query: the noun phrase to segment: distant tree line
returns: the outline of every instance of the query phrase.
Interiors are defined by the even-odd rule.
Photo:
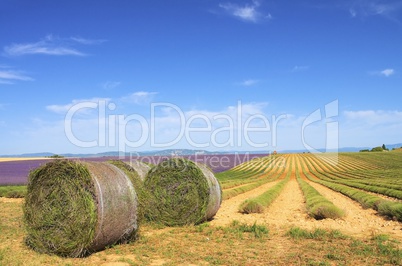
[[[53,154],[55,155],[48,156],[48,158],[63,158],[65,157],[57,154]]]
[[[372,150],[366,149],[360,150],[360,152],[376,152],[389,151],[389,150],[385,145],[384,143],[382,146],[375,147],[371,149]]]

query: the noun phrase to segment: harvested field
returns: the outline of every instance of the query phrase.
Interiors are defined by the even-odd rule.
[[[0,218],[0,263],[8,264],[89,265],[109,265],[115,263],[119,265],[207,265],[211,264],[242,265],[402,265],[402,224],[398,215],[400,201],[392,196],[381,194],[381,188],[387,188],[398,191],[402,186],[402,153],[398,152],[372,154],[339,154],[335,164],[334,157],[316,156],[312,154],[286,154],[267,157],[241,164],[230,170],[215,174],[223,187],[223,197],[236,189],[237,193],[223,200],[220,208],[213,219],[197,226],[170,227],[161,228],[145,223],[140,230],[140,237],[138,241],[129,244],[116,246],[83,259],[63,259],[58,257],[37,254],[25,246],[23,240],[25,233],[21,228],[22,218],[21,207],[24,200],[0,198],[0,212],[5,214]],[[308,212],[306,200],[297,178],[314,188],[319,195],[346,213],[342,218],[315,220]],[[271,189],[287,178],[289,179],[277,197],[260,213],[243,214],[239,212],[239,207],[245,200],[258,197]],[[360,197],[367,199],[374,199],[374,205],[367,205]],[[14,257],[12,250],[17,250],[19,255]],[[391,208],[381,209],[383,205]],[[320,202],[314,202],[319,206]]]

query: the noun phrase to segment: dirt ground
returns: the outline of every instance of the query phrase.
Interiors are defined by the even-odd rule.
[[[285,173],[292,169],[291,178],[278,198],[261,214],[242,214],[238,212],[238,207],[245,199],[257,196],[263,193],[268,189],[276,184],[276,182],[266,184],[253,190],[229,199],[223,202],[220,209],[211,224],[215,226],[222,225],[228,225],[234,220],[247,223],[252,223],[256,222],[265,224],[272,228],[280,229],[295,226],[308,229],[322,228],[339,230],[352,236],[359,237],[369,237],[376,234],[386,234],[396,239],[402,240],[402,223],[390,220],[378,215],[375,210],[362,208],[360,204],[345,196],[321,185],[307,180],[301,171],[301,177],[317,190],[321,194],[347,213],[343,219],[332,219],[316,220],[308,215],[305,206],[305,200],[297,182],[294,170],[294,163],[291,168],[288,163]],[[302,161],[298,155],[292,155],[292,157],[300,170]]]
[[[21,158],[15,158],[9,157],[11,158],[0,158],[0,162],[15,161],[33,160],[48,160],[52,158],[37,157]]]
[[[24,236],[22,220],[22,209],[23,199],[14,199],[0,198],[1,215],[0,224],[0,266],[3,259],[8,262],[15,262],[15,265],[168,265],[231,265],[227,262],[234,260],[233,264],[240,265],[327,265],[365,265],[383,264],[377,253],[364,253],[373,237],[383,234],[399,241],[398,247],[402,249],[402,223],[384,218],[371,209],[363,209],[358,203],[339,193],[308,180],[300,169],[308,163],[314,163],[314,161],[305,161],[298,155],[284,155],[286,160],[285,170],[276,181],[267,183],[255,189],[223,201],[221,207],[213,220],[207,223],[205,229],[197,229],[197,227],[169,228],[160,229],[147,226],[142,230],[142,238],[137,242],[126,245],[118,245],[82,259],[67,259],[37,253],[26,247],[23,241]],[[347,215],[341,219],[316,220],[308,215],[305,206],[305,199],[298,185],[296,171],[300,174],[301,178],[307,182],[326,198],[345,211]],[[237,209],[244,200],[260,195],[285,178],[290,171],[290,179],[276,200],[262,214],[241,214]],[[296,227],[309,230],[319,229],[338,230],[343,234],[362,241],[358,242],[352,239],[294,241],[285,236],[289,229]],[[255,223],[270,229],[269,238],[258,240],[244,236],[231,235],[228,230],[234,220],[251,225]],[[320,169],[327,170],[325,166],[316,166]],[[279,169],[274,169],[271,173],[279,173]],[[328,261],[334,263],[321,264]],[[15,258],[11,256],[15,252]]]

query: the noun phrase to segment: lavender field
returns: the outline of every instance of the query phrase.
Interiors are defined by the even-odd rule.
[[[49,160],[41,159],[36,160],[30,160],[10,161],[0,162],[0,185],[22,185],[27,184],[29,172],[43,164],[47,163]],[[255,158],[259,158],[268,155],[266,154],[221,154],[217,155],[195,155],[181,156],[192,161],[205,164],[209,167],[216,173],[225,171],[230,169],[237,165]],[[108,156],[108,157],[75,158],[70,158],[75,160],[90,161],[105,161],[115,159],[120,159],[127,162],[135,160],[139,160],[145,163],[153,164],[154,165],[172,157],[170,156],[143,156],[139,157],[137,156],[120,158]]]
[[[0,162],[0,185],[22,185],[27,183],[27,178],[30,171],[49,161],[50,160],[43,160],[37,159],[39,160],[32,160],[10,161]]]

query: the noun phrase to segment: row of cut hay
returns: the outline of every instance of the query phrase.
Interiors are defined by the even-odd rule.
[[[223,176],[218,174],[217,176],[221,182],[222,189],[225,191],[225,190],[234,189],[233,192],[236,191],[235,187],[236,188],[245,185],[255,183],[270,176],[272,174],[274,174],[271,167],[268,172],[258,173],[249,173],[245,175],[236,175],[234,174],[228,177],[225,172]],[[236,195],[236,193],[231,193],[232,195]],[[236,190],[238,191],[242,191],[243,190]],[[245,192],[244,190],[243,193]]]
[[[26,186],[0,186],[0,197],[11,198],[24,198],[26,194],[27,190]]]
[[[401,170],[397,169],[390,170],[369,170],[363,171],[345,172],[340,174],[336,176],[346,180],[356,180],[361,183],[368,184],[372,182],[376,182],[383,187],[387,187],[397,189],[401,188],[402,182],[400,178],[399,179]]]
[[[398,180],[397,178],[393,178],[385,180],[385,178],[378,179],[372,180],[366,180],[362,178],[357,180],[351,180],[338,173],[329,173],[322,171],[316,169],[314,172],[317,172],[321,179],[325,181],[341,184],[371,192],[377,193],[391,197],[397,198],[398,199],[402,199],[402,193],[401,189],[397,184],[393,184],[393,182]]]
[[[264,166],[262,170],[257,167],[251,167],[250,170],[244,171],[246,170],[239,170],[239,169],[235,171],[236,167],[242,167],[246,164],[252,163],[254,161],[249,161],[239,165],[232,169],[224,172],[217,173],[216,176],[221,183],[223,189],[228,189],[235,186],[230,185],[230,183],[241,185],[239,182],[247,183],[247,180],[255,180],[259,178],[267,175],[268,173],[273,171],[275,166],[279,164],[278,159],[281,159],[283,157],[275,156],[265,157],[259,159],[263,161]]]
[[[258,187],[267,183],[276,181],[281,175],[283,173],[284,169],[282,169],[282,171],[278,173],[272,178],[265,178],[252,183],[247,184],[229,189],[223,191],[223,199],[226,200],[236,196],[252,190]]]
[[[396,177],[392,177],[390,172],[386,173],[383,172],[379,173],[371,174],[367,172],[353,173],[346,173],[330,174],[332,175],[325,174],[328,178],[341,181],[342,182],[346,181],[347,182],[354,182],[363,185],[373,186],[391,189],[401,191],[402,189],[402,180],[399,179],[400,171],[396,170]],[[380,192],[376,193],[384,194]],[[372,191],[375,192],[377,191]],[[394,196],[397,197],[399,196]]]
[[[262,173],[258,174],[259,173],[239,172],[233,172],[227,171],[225,172],[221,172],[216,174],[216,178],[218,178],[222,184],[229,182],[232,182],[238,180],[254,179],[257,176],[262,175]]]
[[[270,155],[270,156],[254,158],[248,161],[243,163],[236,166],[229,171],[234,172],[238,172],[251,173],[251,172],[255,173],[259,173],[264,171],[264,170],[267,166],[267,162],[269,162],[275,156]]]
[[[254,175],[250,177],[242,179],[235,179],[231,181],[223,182],[221,182],[221,186],[223,190],[226,190],[244,185],[252,183],[259,181],[263,178],[267,176],[267,174],[260,174],[258,175]]]
[[[345,212],[337,207],[333,203],[322,196],[319,192],[306,182],[300,178],[299,172],[296,172],[297,180],[305,198],[306,202],[306,207],[309,215],[318,220],[323,219],[329,218],[333,219],[340,218],[345,216]]]
[[[382,184],[378,182],[373,181],[369,182],[362,181],[363,183],[360,183],[356,181],[343,180],[339,178],[333,177],[335,178],[331,178],[332,177],[331,175],[323,173],[319,173],[324,176],[329,178],[330,179],[324,178],[328,181],[331,179],[330,182],[346,185],[347,186],[356,188],[371,192],[377,193],[391,197],[397,198],[398,199],[402,199],[402,187],[394,186],[394,188],[389,187],[391,184]],[[382,185],[386,186],[382,188]],[[364,182],[366,183],[365,185]]]
[[[319,179],[313,179],[308,173],[304,173],[309,180],[321,184],[333,190],[341,193],[358,202],[365,208],[371,208],[375,210],[380,214],[402,222],[402,203],[385,200],[377,196],[369,194],[360,190],[349,187],[345,185],[338,184],[323,180]],[[319,174],[315,174],[316,176]]]
[[[354,171],[371,169],[372,168],[377,168],[372,165],[360,160],[348,156],[343,153],[342,153],[340,154],[339,155],[339,164],[345,167],[346,169],[347,167],[346,172]]]
[[[273,187],[269,189],[265,192],[257,197],[245,200],[244,202],[240,204],[239,208],[239,212],[246,214],[255,213],[263,213],[266,208],[279,196],[282,191],[289,180],[290,178],[291,171],[288,171],[286,178],[278,183]]]

